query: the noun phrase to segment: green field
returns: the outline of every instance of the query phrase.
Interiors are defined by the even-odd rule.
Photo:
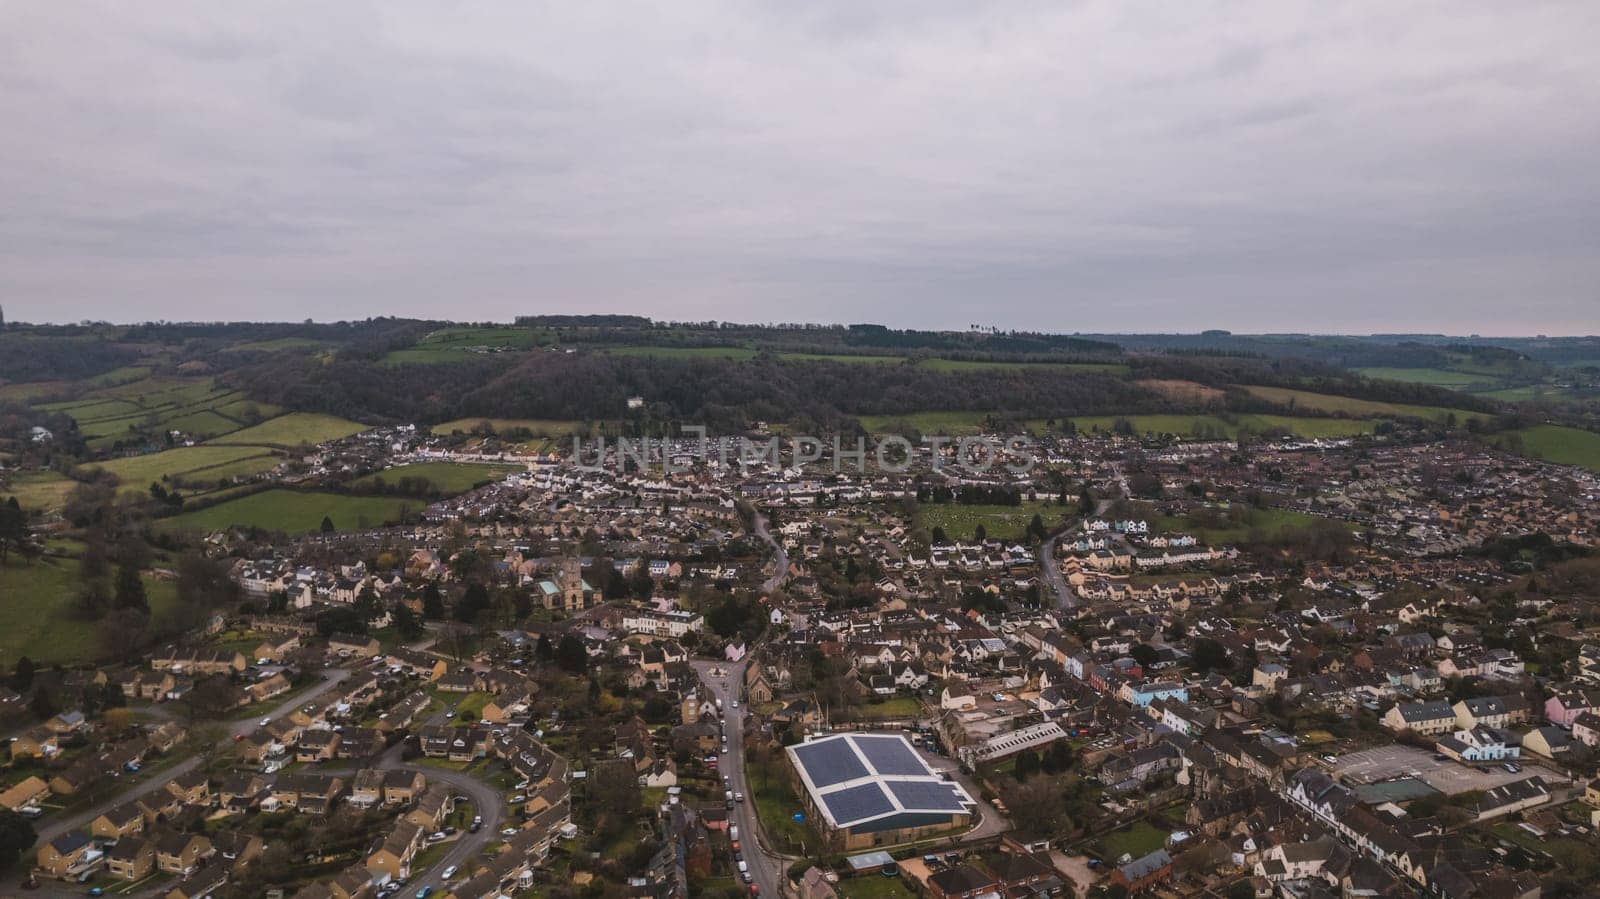
[[[1600,434],[1576,428],[1553,425],[1539,425],[1506,433],[1517,435],[1521,442],[1521,451],[1530,456],[1555,463],[1579,466],[1595,471],[1600,471]],[[1500,435],[1500,443],[1505,444],[1504,435]]]
[[[646,346],[625,345],[605,347],[606,352],[622,356],[645,357],[677,359],[725,359],[737,361],[749,360],[757,355],[757,351],[746,347],[710,347]]]
[[[397,522],[405,510],[420,511],[425,503],[415,499],[353,496],[274,489],[227,501],[211,507],[160,520],[157,524],[158,530],[169,531],[192,530],[210,532],[235,526],[253,527],[294,534],[318,531],[324,516],[330,517],[338,531],[350,531]]]
[[[366,426],[334,416],[312,413],[298,412],[280,416],[255,426],[234,432],[211,442],[214,445],[244,445],[292,447],[304,444],[316,444],[347,437],[365,430]]]
[[[1287,388],[1247,385],[1243,388],[1253,395],[1279,404],[1325,412],[1364,416],[1415,418],[1441,423],[1452,416],[1459,425],[1471,418],[1488,419],[1486,414],[1442,407],[1392,403],[1360,399]]]
[[[252,402],[240,392],[217,386],[210,378],[142,377],[146,369],[131,367],[94,379],[100,386],[77,399],[44,404],[39,407],[71,416],[92,449],[110,449],[119,441],[136,441],[142,435],[150,439],[176,429],[191,438],[204,439],[234,432],[265,416],[277,415],[281,410],[271,405]]]
[[[918,364],[922,367],[943,372],[956,372],[990,370],[1033,371],[1073,371],[1118,374],[1128,374],[1129,366],[1119,363],[1084,363],[1005,361],[980,361],[933,358],[923,360]]]
[[[948,539],[968,541],[972,540],[977,526],[982,523],[990,539],[1013,540],[1021,539],[1034,514],[1040,514],[1047,529],[1060,524],[1063,514],[1073,510],[1069,507],[1041,502],[1026,502],[1016,506],[995,505],[937,504],[922,504],[916,512],[916,525],[931,532],[935,526],[942,528]]]
[[[10,562],[0,566],[0,595],[6,599],[0,603],[0,668],[9,670],[22,654],[41,664],[68,664],[89,661],[98,656],[97,635],[94,625],[74,616],[72,606],[78,587],[76,560],[44,557],[26,566],[13,554]],[[177,601],[174,582],[156,580],[146,577],[145,585],[154,620],[158,623]]]
[[[411,347],[390,352],[384,356],[383,362],[393,364],[429,364],[460,361],[478,358],[490,358],[505,352],[516,352],[550,344],[554,337],[547,331],[507,325],[479,327],[469,326],[444,328],[426,335]]]
[[[1071,421],[1078,432],[1111,431],[1119,418],[1125,418],[1139,434],[1172,434],[1180,437],[1217,436],[1235,440],[1242,429],[1257,434],[1281,429],[1305,438],[1334,438],[1355,436],[1372,432],[1377,422],[1370,419],[1342,419],[1248,413],[1221,416],[1202,414],[1173,414],[1062,416],[1054,419],[1032,418],[1021,423],[1027,430],[1038,435],[1059,431],[1063,422]],[[887,415],[857,416],[864,428],[873,433],[881,433],[904,421],[924,434],[970,435],[982,431],[989,413],[957,410],[946,410]]]
[[[513,419],[487,418],[461,418],[431,426],[431,430],[436,434],[449,434],[455,431],[470,432],[486,422],[495,433],[525,428],[537,436],[564,436],[574,433],[583,433],[586,429],[585,423],[573,420]]]
[[[1281,429],[1305,438],[1336,438],[1356,436],[1373,432],[1376,422],[1369,419],[1339,419],[1247,413],[1229,415],[1227,419],[1214,415],[1159,414],[1118,416],[1075,416],[1056,419],[1058,428],[1063,421],[1070,421],[1079,432],[1112,431],[1118,418],[1125,418],[1139,434],[1170,434],[1182,437],[1220,436],[1235,440],[1242,430],[1257,434]],[[1049,429],[1044,420],[1033,420],[1028,423],[1031,429],[1041,434]]]
[[[775,354],[779,360],[787,362],[836,362],[850,364],[896,364],[905,362],[905,358],[900,356],[831,354],[788,352]]]
[[[125,492],[145,491],[151,483],[173,478],[209,482],[236,475],[250,474],[270,469],[280,461],[262,446],[202,445],[193,447],[181,447],[150,454],[115,459],[86,465],[85,469],[100,468],[117,476]]]
[[[318,350],[332,346],[331,342],[309,338],[287,337],[268,340],[236,344],[226,348],[224,352],[277,352],[289,350]]]
[[[985,412],[956,410],[915,412],[891,415],[861,415],[856,417],[869,433],[882,433],[903,422],[925,434],[966,435],[975,434],[984,430],[984,423],[990,414]]]
[[[506,464],[489,464],[432,462],[404,465],[364,476],[351,483],[356,487],[370,486],[380,480],[392,486],[403,478],[423,478],[429,481],[439,493],[450,495],[462,493],[488,482],[501,479],[507,474],[524,470],[522,466]]]
[[[23,509],[30,511],[48,510],[59,507],[76,482],[52,471],[20,473],[14,476],[8,485],[0,486],[0,500],[14,495]]]
[[[1494,379],[1488,375],[1433,368],[1400,368],[1379,367],[1375,368],[1358,368],[1353,371],[1366,377],[1454,388],[1461,388],[1489,382]]]

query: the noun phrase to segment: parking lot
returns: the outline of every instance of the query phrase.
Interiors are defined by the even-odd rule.
[[[1524,767],[1522,773],[1512,774],[1497,764],[1487,764],[1485,771],[1449,760],[1440,761],[1428,752],[1414,747],[1391,745],[1356,752],[1340,757],[1334,767],[1335,773],[1348,782],[1359,784],[1374,783],[1412,775],[1445,795],[1455,795],[1476,790],[1486,790],[1511,782],[1523,780],[1541,771]]]

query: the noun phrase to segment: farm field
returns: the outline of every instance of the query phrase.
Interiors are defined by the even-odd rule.
[[[362,487],[371,485],[379,481],[392,485],[404,478],[424,478],[440,493],[450,495],[462,493],[488,482],[498,480],[511,473],[524,470],[522,466],[509,464],[486,464],[439,462],[427,462],[400,466],[364,476],[352,482],[352,486]]]
[[[76,560],[45,555],[26,566],[14,554],[9,562],[0,566],[0,594],[8,598],[0,606],[0,663],[10,667],[23,654],[40,664],[70,664],[89,661],[98,656],[96,628],[74,616],[71,606],[78,589]],[[153,620],[157,626],[177,601],[175,583],[145,577],[145,585]]]
[[[850,364],[898,364],[905,362],[905,357],[897,356],[875,355],[828,354],[789,352],[775,354],[780,361],[793,362],[836,362]]]
[[[1365,416],[1381,416],[1417,418],[1442,423],[1452,415],[1459,424],[1472,418],[1488,419],[1486,414],[1435,406],[1426,406],[1366,400],[1294,389],[1251,385],[1244,385],[1243,389],[1255,396],[1272,402],[1325,412]]]
[[[274,489],[227,501],[211,507],[160,520],[156,526],[158,530],[169,531],[194,530],[210,532],[234,526],[253,527],[294,534],[319,531],[323,516],[330,517],[338,531],[350,531],[399,521],[404,510],[420,510],[424,504],[420,500],[390,497],[365,497]]]
[[[1378,367],[1376,368],[1359,368],[1353,370],[1366,377],[1397,381],[1426,384],[1452,388],[1460,388],[1492,382],[1494,378],[1488,375],[1434,368],[1396,368]]]
[[[1059,370],[1120,374],[1126,374],[1130,368],[1124,363],[1091,363],[959,360],[936,358],[919,361],[921,367],[943,372],[955,372],[989,370],[1032,371]]]
[[[239,446],[203,445],[192,447],[181,447],[150,454],[122,458],[86,465],[87,469],[100,468],[118,476],[123,492],[145,491],[151,483],[171,479],[183,479],[199,481],[214,481],[219,478],[268,470],[280,461],[263,446]]]
[[[1138,434],[1171,434],[1186,437],[1217,436],[1236,439],[1242,429],[1256,434],[1280,428],[1307,439],[1351,437],[1372,432],[1377,422],[1370,419],[1337,419],[1249,413],[1230,415],[1227,419],[1214,415],[1159,414],[1118,416],[1076,416],[1057,420],[1057,427],[1063,421],[1070,421],[1079,432],[1112,431],[1118,418],[1125,418]],[[1045,420],[1031,420],[1028,424],[1032,430],[1042,433],[1050,429]]]
[[[678,359],[724,359],[743,361],[754,358],[757,354],[756,350],[745,347],[707,347],[645,346],[627,345],[605,347],[604,351],[617,355],[626,356]]]
[[[330,415],[297,412],[280,416],[257,425],[234,432],[211,442],[212,445],[244,445],[293,447],[303,444],[315,444],[350,436],[365,430],[366,426]]]
[[[888,415],[861,415],[855,416],[867,431],[873,433],[883,433],[899,423],[903,422],[923,433],[935,434],[964,435],[976,434],[984,430],[984,423],[991,413],[977,411],[955,410],[940,410]]]
[[[454,327],[444,328],[426,335],[410,347],[390,352],[383,357],[383,362],[391,364],[429,364],[460,361],[476,358],[490,358],[501,353],[534,348],[550,344],[554,338],[550,332],[507,325],[496,327]]]
[[[1060,524],[1064,515],[1074,513],[1073,507],[1039,501],[1022,503],[1018,506],[946,503],[920,505],[916,515],[916,524],[930,532],[939,526],[950,540],[972,541],[978,524],[984,526],[988,538],[1006,540],[1021,540],[1035,513],[1040,515],[1047,530]]]
[[[95,379],[106,384],[77,399],[44,404],[39,407],[71,416],[92,449],[109,449],[121,441],[139,441],[176,429],[193,438],[203,439],[234,432],[263,417],[280,413],[273,405],[252,402],[239,392],[216,386],[210,378],[141,377],[144,368],[126,368]],[[109,378],[121,372],[121,378]]]
[[[274,339],[236,344],[226,348],[224,352],[276,352],[288,350],[317,350],[332,346],[331,342],[309,338],[286,337]]]
[[[52,471],[27,472],[16,475],[8,486],[0,486],[0,499],[15,496],[23,509],[29,511],[49,510],[59,507],[76,482]]]
[[[526,429],[536,435],[545,436],[564,436],[576,432],[581,433],[587,429],[586,423],[573,420],[511,419],[487,418],[461,418],[431,426],[431,430],[437,434],[448,434],[455,431],[470,432],[480,425],[487,423],[492,431],[499,433],[516,429]]]
[[[1600,471],[1600,434],[1577,428],[1554,425],[1540,425],[1509,432],[1517,435],[1522,443],[1521,451],[1530,456],[1555,463],[1579,466],[1595,471]]]

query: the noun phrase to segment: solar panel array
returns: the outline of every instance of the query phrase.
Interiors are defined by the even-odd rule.
[[[929,771],[922,760],[913,752],[902,738],[894,736],[853,736],[854,741],[873,769],[880,775],[926,775]]]
[[[833,818],[842,825],[894,811],[894,806],[877,783],[873,782],[823,794],[821,798]]]
[[[832,739],[803,744],[793,747],[793,751],[814,784],[820,789],[850,780],[867,776],[871,773],[860,761],[848,743],[842,739]]]
[[[962,812],[965,808],[952,785],[941,781],[890,781],[885,784],[902,806],[909,810],[927,811]]]

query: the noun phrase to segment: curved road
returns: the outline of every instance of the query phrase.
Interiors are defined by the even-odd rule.
[[[773,562],[776,566],[773,574],[764,581],[761,588],[762,592],[767,593],[777,589],[788,576],[789,560],[785,548],[770,534],[768,518],[758,510],[753,510],[753,533],[771,547],[774,553]]]

